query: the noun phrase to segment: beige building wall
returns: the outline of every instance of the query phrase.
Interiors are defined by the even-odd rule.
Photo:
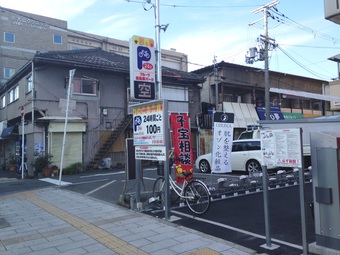
[[[340,98],[340,80],[338,80],[329,83],[329,95],[334,97],[338,97]],[[339,99],[339,102],[331,102],[330,107],[331,110],[340,111],[340,101]]]
[[[122,55],[129,56],[129,42],[125,41],[69,29],[66,21],[4,8],[0,8],[0,85],[5,83],[7,79],[4,74],[4,69],[8,68],[12,69],[16,72],[33,57],[37,51],[51,51],[70,50],[94,48],[99,47],[107,51],[117,53]],[[186,54],[177,52],[175,49],[171,50],[162,49],[162,65],[179,70],[188,71],[188,57]],[[4,37],[4,33],[9,33],[14,34],[15,42],[5,42]],[[60,36],[61,40],[58,44],[54,40],[54,36]]]

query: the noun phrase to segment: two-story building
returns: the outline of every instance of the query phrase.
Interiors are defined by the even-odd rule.
[[[212,114],[213,110],[235,113],[234,126],[234,140],[250,125],[258,125],[260,119],[265,119],[265,109],[264,99],[265,95],[264,76],[263,69],[229,63],[223,61],[215,65],[208,66],[193,72],[202,75],[206,78],[202,88],[201,98],[202,102],[202,114],[199,116],[200,138],[199,154],[207,153],[211,151],[212,132]],[[330,115],[339,114],[339,107],[334,107],[333,103],[327,101],[280,93],[271,93],[270,95],[271,119],[285,119],[306,118]],[[315,94],[336,96],[336,82],[330,87],[327,81],[272,71],[269,71],[269,87],[287,90],[291,90],[314,93]]]
[[[124,163],[125,138],[132,137],[131,121],[132,117],[128,110],[128,105],[132,103],[129,93],[130,79],[129,61],[128,57],[108,52],[96,47],[96,49],[65,51],[39,52],[25,65],[8,80],[0,90],[1,107],[0,112],[1,129],[0,150],[0,159],[3,164],[12,155],[20,155],[22,142],[21,137],[24,128],[24,139],[27,161],[30,175],[33,169],[29,166],[36,154],[47,152],[53,155],[52,161],[58,166],[61,159],[62,144],[65,125],[65,109],[69,80],[69,71],[75,69],[71,94],[68,119],[64,157],[64,166],[80,162],[87,168],[95,168],[103,157],[112,158],[113,164]],[[162,66],[163,98],[169,101],[169,112],[189,113],[191,120],[193,147],[196,143],[195,133],[197,132],[196,117],[200,112],[200,93],[203,77],[199,75]],[[21,106],[24,106],[24,127],[21,122]]]

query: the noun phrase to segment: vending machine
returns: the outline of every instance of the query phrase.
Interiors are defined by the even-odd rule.
[[[340,133],[330,132],[311,132],[311,149],[312,171],[314,208],[315,222],[316,245],[335,250],[340,250],[340,167]]]

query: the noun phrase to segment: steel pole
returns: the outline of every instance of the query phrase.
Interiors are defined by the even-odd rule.
[[[24,141],[24,106],[22,106],[21,109],[21,116],[22,132],[22,140],[21,147],[22,145],[21,152],[21,156],[22,154],[21,161],[21,179],[24,179],[24,170],[25,172],[24,165],[24,158],[25,158],[24,154],[25,150],[24,145],[25,144]]]
[[[266,116],[266,120],[270,120],[270,104],[269,85],[269,72],[268,53],[268,9],[266,6],[264,9],[264,30],[265,36],[264,40],[265,46],[264,52],[265,64],[264,71],[265,99]]]
[[[155,8],[155,27],[156,47],[156,66],[157,64],[156,78],[158,93],[158,99],[161,99],[162,97],[162,80],[161,61],[161,55],[160,36],[160,15],[159,4],[159,0],[156,0],[154,8]]]

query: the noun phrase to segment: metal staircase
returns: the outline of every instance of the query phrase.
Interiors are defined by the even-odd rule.
[[[95,156],[90,162],[88,166],[88,170],[92,170],[96,168],[101,161],[107,154],[120,135],[132,121],[132,115],[127,115],[116,128],[102,146],[98,151]]]

